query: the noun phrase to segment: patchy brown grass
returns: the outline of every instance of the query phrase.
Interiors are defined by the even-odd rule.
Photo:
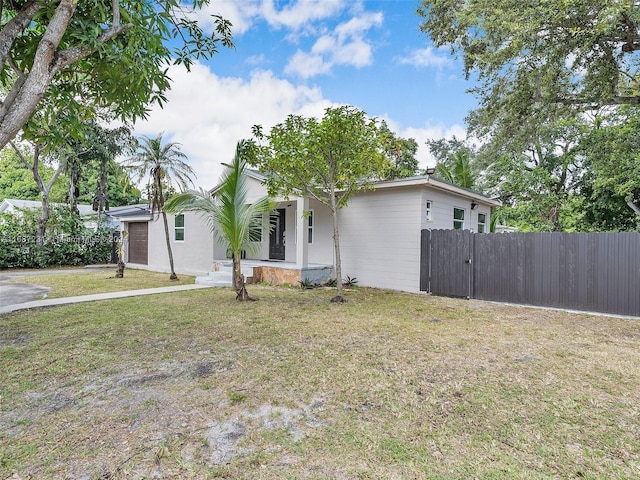
[[[67,274],[54,274],[32,275],[15,278],[9,281],[39,285],[52,288],[47,294],[47,298],[56,298],[112,292],[151,288],[194,283],[194,276],[180,275],[178,280],[169,280],[169,273],[163,273],[127,268],[123,278],[115,278],[116,266],[112,268],[88,269],[78,269],[77,273]],[[7,270],[3,273],[16,273],[20,270]]]
[[[637,478],[640,472],[640,326],[637,321],[495,305],[487,303],[388,292],[361,288],[348,292],[349,304],[329,304],[333,291],[252,287],[251,292],[260,302],[238,304],[229,289],[196,291],[67,306],[0,316],[1,419],[0,424],[0,477],[37,478],[243,478],[250,479],[317,478],[355,479],[454,478]]]

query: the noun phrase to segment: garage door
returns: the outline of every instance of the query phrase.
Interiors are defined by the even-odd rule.
[[[148,222],[136,222],[128,224],[128,233],[129,231],[128,240],[129,244],[128,251],[128,259],[129,263],[133,263],[147,265],[148,263]]]

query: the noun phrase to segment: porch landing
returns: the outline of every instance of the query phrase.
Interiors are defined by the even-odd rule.
[[[306,279],[314,283],[323,283],[334,276],[333,265],[319,264],[310,264],[303,268],[298,267],[295,263],[279,261],[249,260],[242,260],[241,267],[247,283],[257,283],[264,282],[274,285],[290,284],[297,285],[299,281]],[[205,285],[223,287],[232,285],[232,260],[227,259],[214,261],[214,270],[209,272],[207,276],[197,277],[195,283]]]

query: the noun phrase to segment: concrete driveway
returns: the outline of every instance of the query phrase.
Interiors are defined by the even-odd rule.
[[[85,269],[69,269],[49,270],[9,273],[0,273],[0,307],[28,302],[45,298],[50,289],[49,287],[28,283],[28,277],[32,276],[65,274],[79,274],[88,273],[96,269],[87,268]],[[11,282],[7,281],[18,278],[23,280],[20,282]]]

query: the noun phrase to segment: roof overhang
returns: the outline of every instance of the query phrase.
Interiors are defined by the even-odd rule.
[[[480,193],[427,175],[427,176],[412,177],[401,179],[379,181],[374,184],[374,189],[393,188],[400,188],[414,186],[424,186],[438,190],[458,195],[474,201],[479,204],[495,207],[503,205],[499,200],[489,198]]]

